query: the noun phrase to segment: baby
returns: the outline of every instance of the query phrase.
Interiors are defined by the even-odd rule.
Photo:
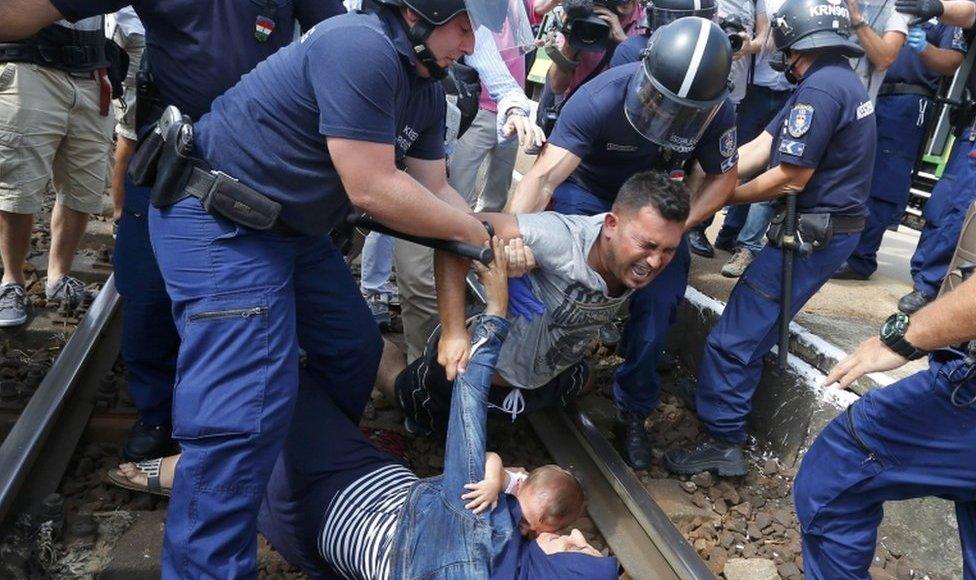
[[[568,471],[556,465],[545,465],[527,473],[521,468],[506,469],[500,457],[495,453],[489,451],[486,455],[485,477],[482,481],[464,486],[470,491],[462,495],[462,499],[469,500],[466,507],[476,513],[491,509],[496,505],[499,494],[504,492],[514,496],[518,500],[523,516],[518,528],[524,537],[531,538],[543,533],[555,532],[569,525],[580,516],[583,506],[583,492],[579,481]]]

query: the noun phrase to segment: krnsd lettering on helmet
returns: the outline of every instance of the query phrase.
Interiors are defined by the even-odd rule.
[[[826,5],[818,5],[810,7],[810,13],[811,17],[829,16],[842,17],[850,19],[849,11],[846,6]]]

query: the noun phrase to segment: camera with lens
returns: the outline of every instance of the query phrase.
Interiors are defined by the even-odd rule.
[[[592,11],[595,5],[606,7],[613,11],[619,6],[627,4],[630,0],[564,0],[562,7],[565,15],[565,19],[560,28],[570,46],[581,51],[590,51],[597,52],[605,50],[610,33],[610,25]]]
[[[743,46],[744,40],[740,33],[746,32],[746,28],[741,18],[736,15],[731,15],[722,19],[720,25],[723,31],[727,34],[733,53],[739,52]]]

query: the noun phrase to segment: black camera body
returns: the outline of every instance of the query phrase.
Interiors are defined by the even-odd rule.
[[[735,15],[731,15],[722,19],[720,26],[725,33],[727,34],[733,53],[739,52],[743,45],[744,40],[739,34],[747,31],[741,17]]]
[[[630,0],[564,0],[563,5],[565,19],[560,28],[570,46],[581,51],[599,52],[606,49],[610,33],[610,25],[598,16],[594,14],[593,9],[595,5],[603,6],[612,10],[621,5],[625,4]]]

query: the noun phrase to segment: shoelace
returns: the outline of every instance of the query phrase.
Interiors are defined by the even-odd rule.
[[[17,286],[10,285],[0,290],[0,309],[5,308],[17,307],[18,298],[24,298],[25,294],[24,290]]]
[[[65,276],[57,283],[54,290],[51,294],[51,298],[56,298],[61,295],[70,302],[75,303],[85,296],[85,287],[84,283],[77,279],[69,276]]]

